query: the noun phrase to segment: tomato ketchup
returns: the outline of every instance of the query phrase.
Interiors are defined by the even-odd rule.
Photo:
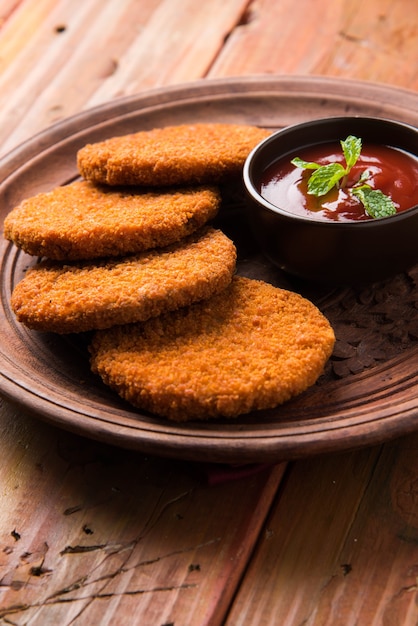
[[[291,159],[297,156],[303,160],[321,165],[336,162],[346,165],[340,142],[320,144],[306,148],[278,160],[268,167],[263,174],[259,186],[259,193],[273,205],[294,214],[335,221],[355,221],[373,219],[366,212],[359,198],[350,192],[350,188],[357,184],[363,172],[367,170],[369,175],[365,182],[374,189],[378,189],[391,198],[398,212],[406,210],[418,204],[418,158],[397,148],[383,145],[364,144],[360,155],[343,184],[330,190],[327,194],[319,197],[308,193],[307,183],[313,171],[292,165]]]

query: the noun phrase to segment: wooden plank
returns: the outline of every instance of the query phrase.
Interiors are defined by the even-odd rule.
[[[415,0],[405,0],[402,4],[385,0],[379,3],[361,2],[357,0],[351,0],[343,14],[336,47],[334,51],[328,50],[313,70],[318,73],[327,73],[340,76],[353,75],[363,79],[389,83],[413,89],[418,89],[418,42],[417,38],[418,22],[418,12]]]
[[[417,477],[418,473],[418,434],[386,445],[380,455],[379,447],[336,457],[332,456],[298,462],[290,470],[281,499],[277,502],[226,624],[230,626],[240,623],[257,626],[276,624],[316,626],[333,626],[337,624],[397,625],[414,626],[418,619],[417,595],[418,529]]]
[[[283,473],[285,465],[264,470],[231,482],[233,475],[227,472],[226,480],[210,485],[201,465],[158,459],[96,443],[64,432],[16,413],[6,401],[2,407],[0,449],[0,480],[2,495],[0,516],[0,622],[38,626],[77,624],[220,624],[244,569]]]
[[[392,625],[415,626],[418,620],[417,591],[418,531],[418,500],[417,496],[418,456],[418,434],[385,446],[376,468],[375,473],[341,552],[341,560],[351,568],[348,575],[333,580],[323,594],[315,612],[314,624],[333,624],[337,615],[346,615],[346,622],[356,621],[376,626],[383,624]]]
[[[11,17],[23,0],[0,0],[0,29],[4,28],[5,25]]]
[[[134,42],[121,60],[120,71],[116,73],[93,95],[88,104],[92,106],[114,97],[133,94],[145,88],[180,83],[205,76],[222,47],[225,39],[240,21],[249,0],[211,0],[211,2],[197,2],[193,0],[163,0],[148,22],[146,32]]]
[[[414,89],[418,88],[417,44],[418,13],[415,0],[405,0],[401,4],[387,0],[365,2],[361,0],[317,0],[313,6],[311,0],[301,0],[295,3],[291,0],[283,0],[273,3],[267,0],[252,4],[246,22],[233,32],[211,69],[209,76],[224,76],[256,73],[305,74],[322,74],[385,82]]]
[[[91,92],[116,70],[118,58],[142,30],[159,0],[149,0],[140,3],[129,0],[114,0],[104,3],[100,0],[64,0],[60,3],[43,0],[44,13],[34,17],[35,12],[30,0],[27,0],[7,24],[7,28],[0,35],[0,50],[5,60],[0,79],[0,102],[3,118],[9,120],[0,131],[3,154],[17,144],[64,117],[80,110]],[[35,6],[39,12],[38,2],[35,0]],[[23,26],[30,29],[28,34]]]
[[[18,59],[23,50],[29,42],[37,37],[38,32],[47,16],[53,8],[56,0],[25,0],[20,2],[6,1],[2,0],[0,7],[0,23],[1,27],[0,38],[0,73],[3,73],[11,63]]]
[[[134,0],[111,0],[105,3],[100,0],[63,0],[42,20],[15,61],[10,51],[4,72],[0,76],[0,107],[9,124],[0,127],[0,141],[2,154],[40,130],[63,118],[108,100],[157,86],[182,82],[202,77],[207,71],[222,46],[224,38],[240,18],[247,0],[214,0],[209,3],[197,3],[193,0],[149,0],[145,2]],[[0,33],[0,50],[7,46],[16,49],[22,46],[24,35],[21,31],[20,20],[15,29],[11,23],[6,34]],[[31,4],[27,4],[26,18],[30,21]]]

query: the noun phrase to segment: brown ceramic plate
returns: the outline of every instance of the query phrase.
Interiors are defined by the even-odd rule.
[[[271,266],[259,254],[242,217],[241,189],[225,189],[226,199],[218,223],[236,242],[239,252],[239,273],[267,280],[279,286],[298,290],[318,304],[334,325],[338,339],[335,353],[319,383],[298,398],[274,410],[250,414],[233,421],[221,420],[205,423],[176,424],[135,410],[121,401],[89,371],[86,336],[63,337],[29,331],[15,321],[9,305],[11,290],[33,260],[5,241],[1,240],[0,390],[3,395],[40,418],[66,429],[100,440],[149,453],[185,459],[235,463],[268,462],[376,443],[418,429],[418,377],[417,268],[388,282],[357,290],[346,289],[320,290],[313,285],[296,283]],[[333,79],[266,76],[205,81],[153,91],[110,103],[63,121],[25,143],[0,162],[1,219],[24,198],[77,178],[75,157],[77,150],[86,143],[114,135],[171,124],[205,121],[217,121],[255,124],[275,130],[286,125],[324,116],[357,114],[391,118],[418,125],[418,94],[385,86]]]

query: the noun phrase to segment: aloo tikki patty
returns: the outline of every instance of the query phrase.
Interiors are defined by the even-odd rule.
[[[257,280],[235,276],[228,288],[212,298],[143,323],[116,327],[95,333],[90,347],[92,370],[123,398],[138,408],[178,421],[205,419],[220,417],[233,417],[258,409],[272,408],[288,400],[313,384],[321,374],[334,346],[334,333],[328,321],[313,304],[299,295]]]
[[[29,254],[64,261],[126,255],[161,246],[167,246],[192,233],[215,217],[219,209],[221,198],[218,190],[213,187],[204,187],[146,192],[134,189],[117,189],[96,186],[86,181],[78,181],[26,199],[6,216],[3,235]]]
[[[30,269],[23,280],[17,284],[12,293],[11,304],[18,320],[29,328],[63,334],[107,328],[116,324],[125,324],[149,318],[208,297],[227,287],[231,281],[235,270],[236,250],[231,240],[220,231],[207,226],[182,241],[167,247],[124,258],[64,264],[58,262],[44,261]]]
[[[85,179],[98,183],[110,185],[136,185],[157,186],[217,183],[240,175],[246,158],[252,149],[272,132],[255,126],[223,123],[197,123],[163,127],[110,138],[100,142],[88,144],[79,150],[77,157],[79,171]]]

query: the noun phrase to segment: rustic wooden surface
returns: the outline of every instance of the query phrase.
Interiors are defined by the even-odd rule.
[[[418,623],[418,436],[414,434],[373,447],[259,468],[214,467],[151,457],[83,439],[32,418],[2,400],[0,422],[0,623],[30,626],[111,624],[172,625],[323,625],[412,626]],[[202,2],[181,0],[4,0],[0,1],[0,154],[5,153],[58,120],[99,104],[147,89],[198,79],[251,74],[317,74],[375,81],[418,90],[418,11],[415,0],[349,0],[341,1],[237,0]]]

